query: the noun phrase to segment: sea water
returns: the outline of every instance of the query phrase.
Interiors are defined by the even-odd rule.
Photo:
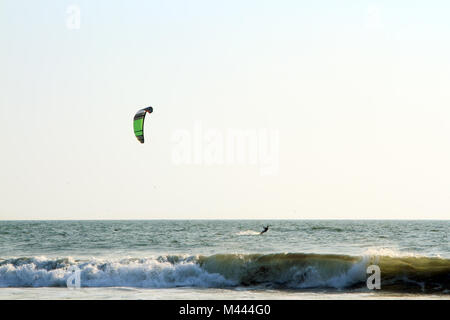
[[[450,299],[450,248],[449,241],[450,221],[335,220],[142,220],[120,221],[0,221],[0,299],[311,299],[429,299]],[[380,289],[371,289],[367,286],[368,268],[377,265],[380,271]],[[259,234],[264,225],[271,225],[267,233]],[[76,273],[79,283],[71,282]]]

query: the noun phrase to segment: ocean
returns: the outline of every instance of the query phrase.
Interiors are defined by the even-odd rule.
[[[0,221],[0,299],[450,299],[450,248],[449,241],[450,221],[336,220],[122,220],[118,221]],[[267,233],[259,234],[264,225],[271,225]],[[378,288],[367,284],[376,282],[376,273],[379,277]]]

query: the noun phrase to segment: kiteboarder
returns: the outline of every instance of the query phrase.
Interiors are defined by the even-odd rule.
[[[262,228],[264,228],[260,233],[260,235],[268,231],[269,227],[269,225],[266,226]]]

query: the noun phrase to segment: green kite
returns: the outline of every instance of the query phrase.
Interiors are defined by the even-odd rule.
[[[140,110],[135,114],[133,122],[134,132],[138,140],[142,143],[144,143],[144,118],[145,120],[146,113],[152,113],[154,109],[150,106],[148,107]]]

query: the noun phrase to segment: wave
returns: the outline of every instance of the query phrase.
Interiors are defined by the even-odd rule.
[[[368,290],[366,286],[368,265],[377,264],[381,271],[381,290],[416,293],[450,293],[450,260],[436,257],[371,255],[357,256],[296,253],[278,253],[276,254],[220,254],[209,256],[170,255],[146,258],[104,259],[77,260],[70,257],[58,259],[42,257],[26,257],[0,260],[0,287],[65,287],[74,270],[79,270],[81,287],[130,287],[153,288],[194,287],[215,288],[228,288],[239,287],[299,290],[314,289],[327,289],[343,291],[354,290]]]

